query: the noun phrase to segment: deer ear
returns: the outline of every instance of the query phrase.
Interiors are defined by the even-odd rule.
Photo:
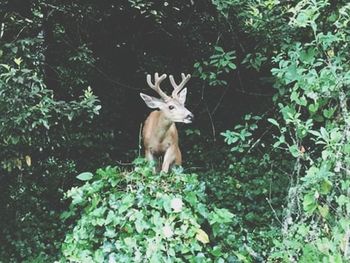
[[[187,92],[187,88],[184,88],[179,94],[179,99],[180,103],[184,105],[186,100]]]
[[[160,108],[163,104],[164,106],[164,102],[160,99],[146,95],[147,94],[140,93],[141,98],[142,98],[148,107],[153,109],[154,108]]]

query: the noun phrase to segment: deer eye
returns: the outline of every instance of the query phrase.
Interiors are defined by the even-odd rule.
[[[169,108],[171,110],[173,110],[175,107],[172,105],[170,105]]]

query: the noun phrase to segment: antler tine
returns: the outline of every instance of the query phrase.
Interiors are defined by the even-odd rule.
[[[176,83],[174,79],[173,75],[170,75],[169,77],[171,84],[172,85],[174,89],[172,93],[172,97],[178,97],[178,93],[182,90],[191,77],[191,75],[189,74],[185,75],[184,73],[181,73],[182,79],[181,83],[178,86]]]
[[[169,96],[164,93],[160,88],[160,84],[167,76],[166,74],[162,74],[159,78],[159,74],[157,73],[155,73],[154,76],[154,85],[151,80],[151,76],[149,73],[147,76],[147,81],[148,85],[160,95],[160,97],[164,99],[165,100],[169,99]]]

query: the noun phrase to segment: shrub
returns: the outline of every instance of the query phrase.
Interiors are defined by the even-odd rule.
[[[216,208],[209,209],[206,203],[205,188],[204,183],[199,182],[195,174],[184,174],[178,169],[169,174],[162,173],[154,175],[152,166],[147,165],[141,160],[132,172],[123,172],[118,168],[109,167],[97,170],[96,174],[87,173],[79,174],[78,179],[88,181],[82,186],[73,188],[67,192],[66,196],[72,200],[69,210],[62,215],[63,219],[74,218],[76,222],[66,237],[62,247],[63,257],[62,261],[91,262],[212,262],[223,262],[229,255],[223,251],[222,238],[227,229],[227,223],[232,222],[233,216],[228,210]]]

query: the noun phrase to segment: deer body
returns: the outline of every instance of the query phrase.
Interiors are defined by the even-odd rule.
[[[181,152],[178,145],[178,133],[176,127],[174,123],[166,119],[164,115],[161,111],[152,111],[148,117],[145,122],[143,130],[144,145],[145,149],[145,156],[149,161],[153,160],[154,162],[158,158],[164,154],[167,158],[164,157],[164,161],[162,167],[162,171],[167,172],[173,164],[181,165],[182,160],[181,157]]]
[[[143,130],[143,139],[145,150],[145,156],[148,161],[156,161],[159,157],[164,156],[161,171],[168,172],[172,164],[181,165],[182,161],[181,152],[178,143],[178,133],[176,127],[175,122],[191,123],[194,115],[184,107],[184,104],[186,99],[187,89],[182,90],[178,96],[178,94],[188,80],[190,76],[182,74],[182,81],[180,85],[176,84],[172,76],[169,77],[174,88],[174,91],[171,98],[161,91],[159,86],[161,81],[167,77],[164,73],[160,78],[156,72],[155,77],[155,84],[152,84],[150,80],[150,75],[147,76],[147,81],[150,87],[158,92],[162,99],[155,98],[141,93],[140,94],[142,98],[150,108],[158,108],[159,110],[150,113],[145,122]]]

